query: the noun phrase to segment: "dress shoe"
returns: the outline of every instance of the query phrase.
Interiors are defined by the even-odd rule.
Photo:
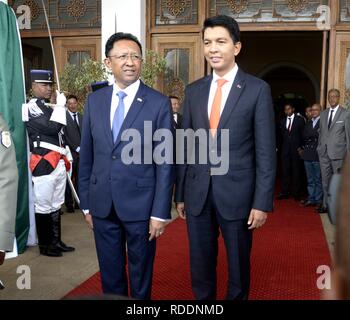
[[[302,201],[300,202],[301,206],[308,207],[312,206],[316,206],[316,204],[310,201]]]
[[[328,213],[328,208],[326,207],[320,206],[322,207],[320,207],[317,209],[316,210],[317,213],[322,214]]]
[[[57,246],[51,245],[47,245],[49,246],[40,246],[40,254],[47,256],[54,257],[58,257],[62,256],[62,254],[60,250],[59,250]]]
[[[58,250],[61,252],[70,252],[75,251],[75,248],[70,246],[67,246],[64,242],[60,241],[57,245]]]
[[[289,195],[288,194],[280,193],[277,197],[278,200],[288,199],[289,197]]]

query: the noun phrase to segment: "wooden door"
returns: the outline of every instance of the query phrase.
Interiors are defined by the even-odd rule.
[[[64,68],[67,63],[78,65],[82,64],[84,60],[90,58],[96,61],[101,61],[101,36],[92,36],[90,37],[86,36],[84,37],[54,37],[54,44],[57,62],[57,66],[59,74],[63,73]]]
[[[152,49],[164,56],[167,62],[167,67],[164,75],[158,79],[157,88],[166,95],[173,95],[178,96],[181,101],[184,95],[184,90],[186,85],[203,76],[204,64],[204,60],[202,52],[202,43],[199,35],[197,34],[176,35],[176,34],[170,35],[154,35],[152,38]]]

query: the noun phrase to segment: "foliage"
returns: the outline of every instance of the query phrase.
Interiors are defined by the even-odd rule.
[[[145,82],[144,83],[151,87],[153,87],[155,84],[157,76],[158,76],[164,73],[166,69],[166,59],[155,52],[151,50],[147,50],[146,53],[145,60],[142,67],[141,79]]]
[[[90,91],[90,84],[94,82],[107,80],[107,72],[105,67],[103,63],[88,59],[83,62],[81,66],[67,64],[60,78],[61,89],[65,92],[66,96],[70,94],[76,95],[78,99],[79,109],[81,110],[86,100],[87,95]]]
[[[78,102],[80,111],[82,110],[87,96],[90,91],[90,84],[94,82],[107,80],[108,76],[108,71],[103,63],[94,61],[90,59],[88,59],[80,66],[69,64],[66,65],[60,79],[61,90],[65,92],[66,96],[70,94],[75,94],[78,98]],[[153,87],[155,84],[157,76],[165,72],[166,66],[166,60],[157,53],[151,50],[147,50],[145,60],[143,63],[142,68],[141,78],[148,86]]]

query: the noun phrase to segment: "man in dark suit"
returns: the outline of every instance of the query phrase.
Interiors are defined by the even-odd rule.
[[[307,182],[308,198],[300,203],[304,206],[313,206],[320,205],[322,202],[323,193],[322,188],[322,183],[319,159],[317,152],[318,139],[319,123],[321,108],[320,104],[316,103],[311,108],[311,119],[308,120],[304,128],[303,136],[304,142],[301,150],[299,150],[299,153],[304,162],[305,169],[307,178]]]
[[[83,121],[82,115],[78,111],[78,100],[75,95],[71,95],[67,97],[67,108],[68,108],[66,117],[67,119],[67,124],[64,128],[64,135],[66,144],[69,146],[73,158],[72,169],[72,173],[71,178],[76,191],[78,191],[78,173],[79,159],[81,136],[81,128]],[[74,205],[71,189],[67,181],[65,196],[65,205],[68,212],[74,212],[74,208],[79,209],[78,203]]]
[[[173,114],[174,121],[174,125],[175,129],[181,129],[182,127],[182,116],[180,112],[180,102],[178,97],[173,95],[170,95],[169,98],[170,98]]]
[[[299,201],[301,196],[302,168],[303,163],[299,153],[303,145],[303,133],[305,124],[305,120],[294,112],[295,110],[291,104],[285,104],[284,110],[286,117],[280,122],[280,134],[282,138],[281,154],[282,174],[282,191],[277,197],[279,200],[289,198],[290,190],[295,200]]]
[[[340,172],[344,160],[350,149],[350,114],[349,110],[344,108],[339,104],[340,100],[340,92],[336,89],[331,89],[328,93],[328,99],[330,107],[323,111],[320,116],[320,124],[318,145],[317,150],[319,157],[321,170],[323,190],[323,205],[318,209],[318,213],[325,213],[328,211],[327,204],[327,199],[329,186],[332,175]]]
[[[206,19],[203,27],[204,56],[213,69],[213,74],[196,81],[186,88],[183,113],[183,129],[206,131],[209,141],[218,139],[212,145],[205,149],[209,158],[214,151],[227,153],[228,171],[215,176],[213,160],[204,165],[196,159],[193,164],[188,162],[178,166],[178,172],[175,199],[179,215],[187,221],[190,251],[192,286],[196,299],[216,299],[216,271],[219,231],[223,236],[228,257],[229,273],[227,299],[248,299],[250,283],[250,254],[252,242],[252,230],[261,227],[267,219],[267,213],[273,209],[273,198],[276,167],[274,113],[269,85],[263,81],[243,72],[234,62],[241,49],[239,26],[233,18],[226,16],[217,16]],[[196,138],[193,146],[196,150],[203,145]],[[224,135],[229,138],[221,150]],[[191,153],[191,149],[185,152],[187,159]]]
[[[164,163],[156,162],[153,156],[161,142],[152,141],[153,134],[160,128],[173,135],[172,115],[169,98],[143,84],[139,79],[142,62],[142,46],[134,35],[119,32],[113,35],[107,41],[105,51],[107,68],[114,74],[115,82],[112,86],[104,87],[89,95],[85,105],[79,167],[79,192],[81,203],[87,221],[94,231],[97,253],[100,267],[103,292],[107,294],[128,295],[128,282],[126,276],[126,253],[128,257],[128,269],[131,297],[139,299],[150,299],[153,265],[156,248],[156,239],[164,232],[165,222],[170,216],[172,191],[174,179],[172,144],[168,148],[170,152]],[[136,147],[125,152],[129,145],[129,134],[138,135],[139,139],[135,138]],[[130,153],[139,158],[141,162],[128,162]]]

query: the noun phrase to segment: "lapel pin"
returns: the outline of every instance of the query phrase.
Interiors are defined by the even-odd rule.
[[[144,101],[140,98],[137,98],[138,103],[139,102],[140,102]]]
[[[239,84],[238,83],[237,88],[241,89],[241,85]]]

